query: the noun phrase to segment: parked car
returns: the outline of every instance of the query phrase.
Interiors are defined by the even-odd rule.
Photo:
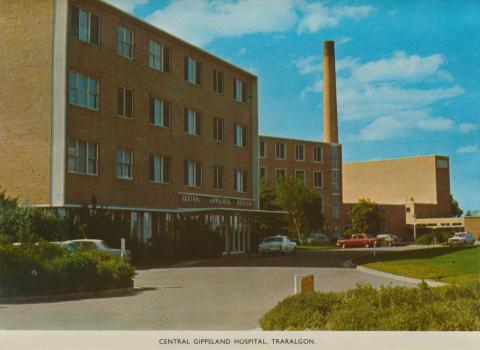
[[[392,246],[396,245],[400,242],[400,238],[397,235],[393,234],[379,234],[378,236],[377,234],[377,239],[382,241],[382,244],[385,245]]]
[[[72,252],[76,250],[84,250],[82,249],[91,250],[95,250],[99,251],[103,253],[108,253],[117,256],[122,256],[122,250],[118,249],[110,248],[103,240],[91,239],[80,239],[76,240],[72,240],[61,242],[61,245],[66,247],[68,251]],[[128,249],[123,252],[123,257],[128,261],[132,261],[131,253]]]
[[[370,237],[366,234],[364,233],[360,233],[362,234],[356,234],[352,235],[352,237],[348,239],[341,239],[337,240],[336,246],[339,247],[345,248],[356,247],[373,247],[376,243],[376,246],[380,246],[383,242],[381,240],[374,237]]]
[[[291,241],[285,236],[278,235],[274,236],[267,237],[259,244],[258,249],[259,253],[263,255],[270,253],[283,253],[285,254],[290,253],[294,255],[296,251],[296,243]]]
[[[469,245],[467,244],[473,245],[475,241],[475,239],[471,233],[469,232],[457,232],[459,233],[455,233],[452,237],[448,238],[448,245],[452,246],[457,245]]]
[[[332,243],[330,238],[327,235],[319,233],[314,233],[307,237],[306,240],[307,245],[323,245]]]

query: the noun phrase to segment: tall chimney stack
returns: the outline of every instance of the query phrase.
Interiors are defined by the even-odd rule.
[[[338,143],[338,126],[337,109],[336,86],[335,59],[334,41],[324,41],[323,44],[323,117],[324,135],[323,139],[325,143]]]

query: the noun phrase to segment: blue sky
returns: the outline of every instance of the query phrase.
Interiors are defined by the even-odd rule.
[[[435,154],[450,156],[451,163],[451,190],[463,209],[480,209],[480,39],[480,0],[444,1],[440,0],[367,1],[249,0],[238,1],[202,0],[107,0],[113,4],[167,31],[256,74],[259,78],[260,130],[262,134],[318,140],[322,138],[322,75],[321,60],[323,40],[336,40],[337,89],[341,142],[343,146],[344,162]]]

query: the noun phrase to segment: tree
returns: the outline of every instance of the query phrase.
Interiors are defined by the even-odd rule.
[[[467,216],[473,216],[473,214],[471,210],[467,210],[466,214],[464,215]]]
[[[350,232],[355,233],[359,233],[376,234],[380,233],[383,226],[384,218],[377,204],[373,202],[368,199],[361,199],[350,209],[349,214],[352,225]]]
[[[458,201],[454,199],[452,195],[450,193],[451,205],[451,213],[452,217],[458,217],[462,216],[463,212],[463,211],[459,206],[459,205]]]
[[[264,237],[272,234],[275,232],[282,232],[287,225],[284,215],[280,214],[262,214],[255,216],[255,224],[259,233],[259,237]],[[279,211],[284,210],[276,204],[276,192],[274,188],[269,188],[262,180],[260,183],[260,209],[263,210]]]
[[[304,233],[319,229],[323,226],[322,203],[321,198],[316,194],[308,189],[303,182],[295,177],[289,177],[278,183],[275,188],[276,197],[274,203],[281,208],[288,212],[292,229],[297,235],[301,243],[302,242]]]

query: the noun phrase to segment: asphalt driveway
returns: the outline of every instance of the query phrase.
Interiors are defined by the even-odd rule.
[[[366,250],[334,250],[330,251],[312,251],[298,252],[296,256],[261,257],[256,255],[244,256],[235,256],[201,262],[185,267],[144,269],[138,271],[135,281],[136,292],[126,296],[68,301],[13,304],[0,304],[0,329],[47,330],[250,330],[258,328],[258,321],[263,314],[286,296],[293,294],[294,284],[294,275],[312,272],[317,274],[316,289],[323,291],[340,291],[352,288],[359,283],[368,283],[378,287],[382,285],[414,285],[375,276],[342,266],[343,262],[359,255],[372,254]]]

